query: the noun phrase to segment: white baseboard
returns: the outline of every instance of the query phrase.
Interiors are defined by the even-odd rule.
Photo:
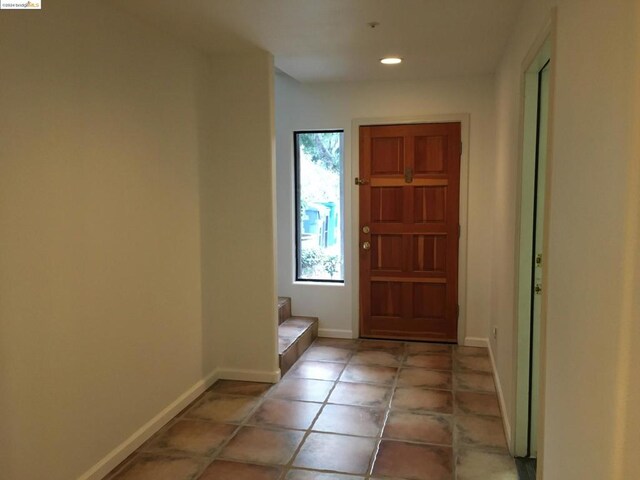
[[[504,429],[508,447],[510,452],[513,452],[512,435],[511,428],[502,387],[496,365],[494,353],[490,342],[488,342],[489,353],[492,366],[494,380],[496,388]]]
[[[352,330],[328,329],[319,329],[318,333],[319,337],[328,338],[350,339],[354,338]]]
[[[158,431],[206,390],[219,378],[217,369],[203,379],[199,381],[182,394],[175,400],[136,431],[128,438],[87,471],[78,478],[78,480],[98,480],[103,478],[123,461],[153,435]]]
[[[281,374],[279,369],[275,371],[252,370],[225,368],[218,368],[217,373],[219,379],[246,381],[270,383],[276,383],[280,380]]]
[[[475,347],[480,347],[489,348],[489,342],[487,338],[477,337],[465,337],[464,342],[464,346]]]

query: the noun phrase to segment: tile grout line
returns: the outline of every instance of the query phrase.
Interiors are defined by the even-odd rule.
[[[314,418],[305,432],[300,442],[291,457],[288,463],[284,466],[282,474],[280,476],[280,480],[284,480],[293,467],[293,464],[309,436],[311,435],[313,427],[324,410],[333,392],[337,386],[346,368],[354,354],[354,350],[349,350],[349,354],[340,372],[334,381],[332,386],[321,405],[321,406]],[[311,348],[315,343],[315,341],[308,347]]]
[[[451,370],[438,370],[408,365],[408,358],[411,354],[407,342],[397,342],[403,348],[391,385],[367,382],[340,382],[349,365],[381,367],[386,365],[373,363],[352,363],[358,352],[371,351],[389,353],[384,348],[362,349],[363,340],[355,340],[355,349],[332,345],[316,345],[316,340],[309,346],[330,347],[347,353],[343,361],[307,359],[301,361],[325,362],[342,365],[322,403],[309,400],[295,400],[301,402],[321,405],[307,429],[290,428],[285,426],[251,423],[252,416],[270,399],[294,402],[294,399],[280,398],[272,396],[277,384],[271,386],[259,396],[211,391],[212,386],[174,417],[158,432],[152,436],[106,477],[112,479],[126,471],[133,462],[146,455],[163,455],[173,457],[191,458],[203,462],[194,478],[200,478],[206,469],[216,460],[225,460],[243,464],[275,467],[281,470],[278,480],[283,480],[294,469],[351,475],[371,480],[375,463],[392,410],[391,406],[399,387],[399,378],[403,370],[412,368],[437,372],[449,372],[451,376],[451,386],[449,390],[438,388],[415,386],[422,389],[451,392],[453,405],[451,416],[453,431],[451,447],[453,451],[452,480],[457,478],[457,466],[460,444],[457,425],[458,418],[467,417],[494,419],[502,416],[471,413],[457,410],[457,393],[467,392],[496,397],[496,392],[470,388],[462,389],[457,392],[457,374],[491,374],[480,370],[470,368],[460,369],[456,367],[458,358],[463,357],[479,358],[487,355],[459,355],[452,345],[449,350],[452,363]],[[372,436],[313,430],[314,426],[328,405],[332,405],[330,398],[340,383],[369,385],[390,388],[389,398],[382,408],[369,405],[335,404],[384,411],[383,421],[376,437]],[[369,459],[367,470],[364,474],[355,474],[317,468],[301,467],[294,467],[294,463],[308,437],[315,432],[350,437],[374,439],[375,447]],[[274,431],[295,431],[304,433],[288,462],[280,465],[259,462],[219,458],[220,454],[237,435],[241,429],[246,427],[251,427]],[[209,455],[199,455],[191,452],[144,448],[180,421],[199,422],[231,426],[235,427],[230,435]],[[209,396],[240,398],[254,398],[258,402],[248,412],[240,423],[213,421],[205,418],[191,417],[187,416],[194,406]],[[399,441],[412,444],[445,447],[450,446],[426,442],[388,438],[392,441]],[[443,412],[417,411],[399,409],[416,414],[426,414],[447,417]],[[469,446],[471,450],[485,451],[489,453],[500,454],[497,449]],[[443,352],[414,352],[419,355],[437,355]],[[328,380],[301,377],[290,377],[299,380]]]
[[[234,439],[241,429],[248,425],[249,420],[260,407],[261,407],[265,400],[267,391],[266,393],[256,398],[260,400],[257,403],[249,412],[245,417],[236,427],[230,436],[223,442],[221,444],[210,457],[210,461],[203,467],[193,479],[196,480],[200,478],[208,467],[215,461],[219,459],[219,456],[223,450]],[[210,422],[213,423],[221,423],[219,422]]]
[[[406,342],[402,342],[402,357],[396,370],[391,387],[391,394],[385,408],[385,417],[383,423],[376,441],[376,445],[373,452],[364,478],[367,479],[371,479],[373,474],[373,470],[379,451],[381,443],[383,439],[384,431],[387,425],[388,420],[391,413],[391,405],[395,396],[400,373],[408,355],[407,345]]]

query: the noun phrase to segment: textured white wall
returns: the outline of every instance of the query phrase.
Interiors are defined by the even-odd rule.
[[[220,375],[238,376],[238,370],[271,379],[277,377],[274,246],[272,61],[268,54],[211,60],[98,1],[57,0],[45,3],[42,11],[2,11],[0,21],[0,299],[0,477],[9,480],[70,480],[85,473],[107,456],[153,418],[198,386],[221,366]]]
[[[2,477],[12,480],[71,479],[81,474],[209,372],[203,366],[200,279],[200,228],[198,202],[198,93],[195,87],[207,67],[203,56],[180,47],[95,2],[49,1],[41,12],[3,12],[0,18],[0,195],[0,334]]]
[[[355,272],[351,269],[352,202],[358,201],[351,186],[358,160],[351,157],[351,144],[358,132],[352,132],[352,120],[362,118],[424,116],[469,113],[470,120],[469,201],[467,305],[467,337],[486,338],[489,321],[491,230],[488,226],[492,215],[490,209],[493,203],[494,102],[494,83],[492,77],[483,77],[415,82],[346,83],[326,84],[301,84],[288,77],[277,75],[276,80],[277,182],[278,200],[278,294],[292,297],[294,311],[299,314],[319,316],[321,332],[327,335],[352,335],[352,312],[358,307],[353,301],[352,289]],[[345,194],[346,282],[343,286],[294,283],[293,184],[293,131],[301,129],[330,129],[345,129]]]
[[[201,164],[203,272],[204,319],[214,319],[217,333],[220,371],[222,376],[247,380],[275,381],[279,379],[277,352],[277,310],[275,260],[274,124],[273,115],[273,58],[265,52],[252,55],[212,57],[216,71],[209,87],[216,93],[207,109],[209,113],[204,131],[208,141],[208,152]]]
[[[638,410],[630,406],[638,402],[638,377],[628,370],[639,343],[637,293],[640,287],[637,275],[638,157],[638,21],[637,1],[562,0],[557,2],[558,14],[555,97],[553,115],[549,227],[548,231],[547,336],[543,476],[547,480],[639,478],[638,464],[631,461],[638,447]],[[526,1],[497,74],[497,146],[492,316],[500,332],[497,342],[492,341],[509,416],[513,420],[515,362],[513,289],[516,167],[519,160],[518,131],[520,111],[520,74],[523,60],[556,1]]]

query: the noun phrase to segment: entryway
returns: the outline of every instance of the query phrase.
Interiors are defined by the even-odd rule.
[[[360,177],[355,181],[359,188],[359,252],[360,336],[370,338],[437,341],[455,343],[458,339],[458,261],[460,226],[460,172],[462,151],[461,124],[457,122],[360,126]]]

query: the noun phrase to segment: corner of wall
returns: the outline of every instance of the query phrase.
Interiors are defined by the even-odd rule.
[[[99,480],[103,478],[150,438],[203,393],[220,378],[219,372],[215,370],[187,390],[127,438],[87,471],[78,477],[78,480]]]

